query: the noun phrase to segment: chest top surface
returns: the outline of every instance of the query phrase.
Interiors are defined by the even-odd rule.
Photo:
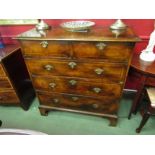
[[[106,41],[125,42],[137,42],[141,40],[133,33],[133,31],[129,28],[125,29],[127,30],[123,30],[117,31],[119,30],[112,30],[108,28],[110,27],[95,27],[90,30],[86,32],[70,32],[65,30],[60,27],[52,27],[51,30],[39,31],[38,32],[35,28],[25,32],[17,36],[15,39],[24,40],[58,40],[77,41]]]

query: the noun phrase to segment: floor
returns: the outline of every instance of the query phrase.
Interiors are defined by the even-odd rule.
[[[109,122],[108,120],[103,118],[94,116],[78,114],[77,113],[63,112],[57,111],[49,112],[49,116],[41,116],[39,112],[38,107],[39,104],[37,99],[35,98],[29,110],[27,111],[22,110],[20,107],[5,107],[1,106],[0,109],[0,118],[3,122],[1,128],[10,128],[25,129],[34,130],[46,133],[52,135],[133,135],[137,134],[135,130],[139,123],[141,119],[141,117],[139,113],[137,115],[133,115],[130,121],[127,118],[128,114],[132,101],[134,97],[131,95],[133,97],[126,97],[126,95],[124,95],[121,101],[120,105],[120,109],[118,115],[119,115],[119,119],[117,127],[112,127],[108,126]],[[145,126],[140,134],[143,135],[154,135],[155,133],[155,117],[151,117],[148,122]]]

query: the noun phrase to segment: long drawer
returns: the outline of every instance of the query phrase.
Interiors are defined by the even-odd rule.
[[[101,80],[104,82],[117,82],[122,81],[124,80],[127,68],[127,67],[126,63],[116,63],[104,62],[92,61],[88,60],[87,62],[85,61],[81,61],[71,60],[71,61],[55,59],[39,59],[41,60],[35,59],[26,59],[26,62],[29,70],[31,74],[37,75],[50,76],[57,76],[57,75],[61,76],[65,76],[89,78],[96,78]]]
[[[5,76],[5,71],[4,73],[1,63],[0,65],[0,76]]]
[[[10,103],[8,104],[12,103],[10,104],[15,104],[20,102],[18,98],[17,97],[16,92],[15,94],[14,90],[10,90],[8,91],[0,91],[0,104],[5,104]]]
[[[12,89],[12,87],[7,77],[0,77],[0,90],[7,89]]]
[[[122,88],[122,84],[117,83],[111,84],[105,83],[101,83],[94,80],[87,79],[83,79],[70,77],[62,77],[54,76],[49,78],[39,77],[33,77],[33,82],[35,89],[39,90],[52,92],[67,93],[77,94],[84,95],[92,96],[97,97],[108,96],[112,97],[119,98],[121,93]]]
[[[40,102],[41,105],[45,105],[53,107],[64,108],[78,110],[93,112],[108,114],[111,114],[116,113],[117,109],[118,109],[118,105],[116,99],[111,97],[104,97],[104,99],[102,100],[89,97],[81,96],[80,95],[66,94],[48,93],[38,92],[38,95]]]

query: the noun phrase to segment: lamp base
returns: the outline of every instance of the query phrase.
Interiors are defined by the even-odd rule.
[[[117,21],[111,25],[110,28],[110,29],[119,30],[126,29],[127,27],[127,25],[123,23],[121,19],[117,19],[119,20],[115,20]]]
[[[52,27],[47,24],[42,20],[41,19],[37,25],[36,24],[36,29],[39,30],[48,30]]]
[[[155,60],[155,54],[152,52],[143,51],[140,55],[140,59],[144,61],[151,62]]]

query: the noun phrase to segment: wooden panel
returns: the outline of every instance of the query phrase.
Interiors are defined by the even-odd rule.
[[[5,76],[5,73],[1,64],[0,65],[0,76]]]
[[[1,105],[6,104],[8,103],[12,105],[12,104],[16,104],[19,103],[19,100],[16,95],[14,91],[13,90],[11,91],[0,91],[0,104],[3,104]]]
[[[74,42],[72,46],[73,46],[74,56],[77,58],[93,58],[104,59],[108,59],[118,61],[127,61],[130,57],[132,49],[132,47],[130,43],[126,43],[108,42]]]
[[[87,79],[83,79],[68,77],[53,77],[49,78],[37,77],[33,77],[33,82],[36,89],[46,91],[52,92],[67,93],[78,94],[91,96],[100,97],[104,96],[108,96],[112,97],[113,96],[119,98],[120,96],[122,85],[117,83],[113,84],[103,83],[98,82],[94,80]]]
[[[78,110],[94,112],[108,114],[112,114],[117,112],[118,106],[117,102],[115,98],[112,98],[104,97],[104,100],[97,99],[93,98],[76,95],[69,94],[65,94],[49,93],[44,93],[38,92],[38,95],[41,105],[46,105],[54,107],[64,108]]]
[[[0,90],[7,89],[11,89],[12,87],[7,77],[0,77]]]
[[[29,70],[31,74],[38,75],[51,76],[55,75],[55,76],[59,75],[61,76],[65,76],[82,77],[95,78],[99,79],[103,82],[118,82],[124,80],[126,72],[127,66],[127,64],[121,63],[111,63],[105,62],[93,61],[93,62],[89,60],[87,62],[85,61],[79,61],[73,60],[69,61],[65,60],[49,59],[26,59],[26,62]]]
[[[71,47],[68,43],[67,41],[45,41],[47,42],[43,41],[22,41],[22,50],[23,54],[30,57],[34,56],[41,57],[39,56],[44,57],[50,57],[48,56],[57,57],[70,57],[71,55]],[[43,46],[47,46],[48,47],[43,47]]]

